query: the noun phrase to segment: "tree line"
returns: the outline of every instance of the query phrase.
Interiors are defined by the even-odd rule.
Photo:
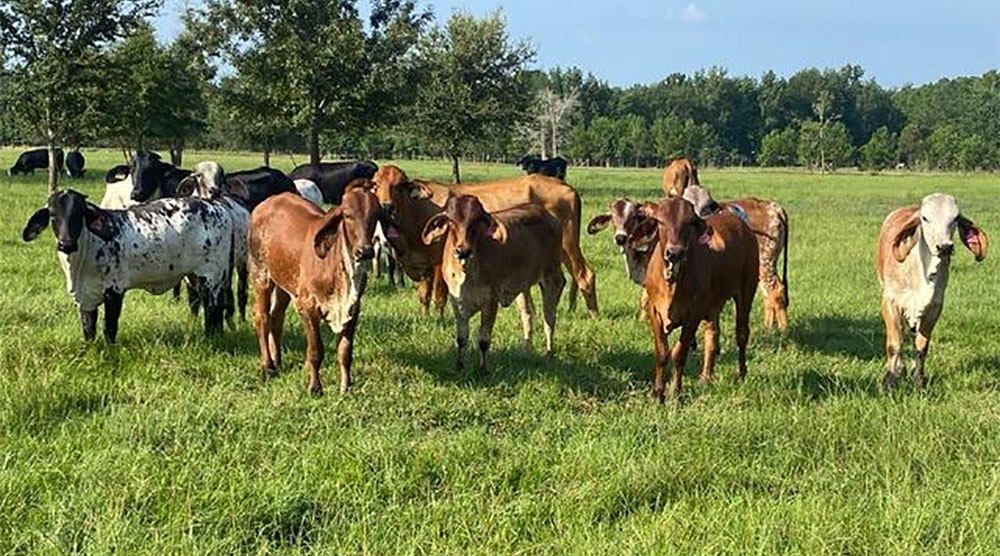
[[[308,152],[313,163],[325,156],[383,158],[445,156],[452,161],[453,180],[460,181],[460,159],[513,161],[526,153],[565,157],[580,165],[658,166],[677,156],[690,156],[703,165],[803,166],[821,170],[852,166],[875,170],[905,165],[917,169],[977,170],[1000,168],[1000,75],[997,71],[895,89],[882,87],[855,64],[838,69],[804,69],[787,78],[768,72],[759,77],[731,76],[720,67],[689,74],[674,73],[656,83],[618,88],[578,68],[530,70],[536,52],[525,40],[510,38],[501,12],[480,18],[458,11],[443,22],[412,0],[375,0],[363,15],[356,0],[210,0],[183,15],[183,28],[170,44],[160,44],[149,21],[163,0],[1,0],[0,13],[0,142],[111,146],[128,153],[147,148],[166,149],[179,166],[186,148],[254,149],[263,152],[265,166],[275,152]]]

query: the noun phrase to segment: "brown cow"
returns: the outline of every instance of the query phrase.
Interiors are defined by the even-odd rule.
[[[489,183],[453,185],[411,179],[396,166],[384,165],[375,174],[376,193],[383,206],[390,215],[400,238],[394,246],[400,253],[400,264],[412,279],[421,280],[431,276],[435,265],[440,259],[440,245],[420,246],[420,233],[427,220],[442,209],[450,194],[476,196],[487,211],[493,212],[524,204],[538,204],[562,223],[561,258],[575,280],[571,282],[570,309],[574,307],[574,283],[582,291],[591,317],[596,317],[598,313],[595,276],[588,266],[580,249],[581,203],[575,189],[556,179],[539,175],[529,175]]]
[[[669,365],[668,356],[673,358],[672,397],[679,395],[685,361],[700,322],[704,321],[704,359],[700,379],[705,382],[712,379],[715,360],[719,351],[719,315],[727,300],[734,299],[736,306],[736,337],[739,353],[738,379],[746,375],[746,347],[749,337],[749,314],[757,285],[757,250],[753,234],[741,219],[729,212],[721,212],[704,219],[698,217],[690,203],[678,197],[663,200],[643,223],[639,225],[628,241],[634,249],[655,244],[646,273],[644,286],[649,296],[649,320],[655,348],[655,375],[653,393],[661,403],[664,399],[664,369]],[[667,339],[670,332],[681,327],[681,336],[672,351],[668,351]]]
[[[565,281],[562,272],[559,257],[562,230],[560,221],[538,205],[527,204],[491,213],[487,212],[478,198],[470,195],[451,196],[446,203],[444,212],[430,219],[423,230],[422,242],[429,245],[439,242],[444,237],[442,269],[456,318],[457,368],[462,369],[465,349],[468,343],[470,318],[481,311],[482,315],[478,341],[480,356],[480,371],[488,371],[488,353],[498,305],[509,306],[516,298],[522,319],[524,348],[530,353],[534,314],[530,288],[539,283],[542,295],[547,355],[551,353],[557,306]]]
[[[354,336],[360,313],[360,299],[365,290],[367,274],[366,262],[373,258],[372,238],[381,212],[377,199],[369,192],[357,187],[345,193],[341,204],[325,212],[296,194],[286,193],[267,199],[253,211],[250,223],[250,274],[255,293],[255,323],[261,358],[262,373],[265,379],[272,377],[281,363],[281,341],[286,307],[293,298],[301,319],[307,343],[306,362],[312,395],[322,395],[322,387],[319,372],[324,356],[324,347],[320,332],[320,321],[324,319],[339,337],[338,356],[341,378],[340,389],[343,394],[349,389]]]
[[[902,346],[904,329],[910,329],[915,335],[915,365],[913,380],[917,389],[924,386],[924,362],[928,351],[931,334],[943,309],[945,289],[948,282],[951,258],[954,252],[953,235],[957,227],[961,241],[974,255],[976,261],[984,260],[988,250],[988,237],[974,222],[961,214],[956,199],[950,195],[935,193],[924,198],[919,207],[914,206],[897,209],[888,215],[882,226],[877,247],[876,262],[877,275],[882,288],[881,310],[886,329],[886,370],[884,378],[887,387],[892,387],[905,373],[905,365],[902,359]]]
[[[700,185],[696,168],[691,160],[685,157],[681,157],[673,160],[664,170],[662,176],[662,186],[664,191],[667,196],[680,196],[688,185]]]
[[[694,205],[696,213],[703,218],[722,210],[727,210],[741,217],[749,226],[754,233],[758,244],[759,270],[760,287],[764,294],[764,326],[769,329],[776,324],[782,332],[787,331],[788,286],[788,255],[789,237],[788,214],[782,206],[774,202],[750,197],[717,203],[706,189],[698,185],[685,187],[682,197]],[[780,279],[777,272],[778,258],[782,257],[782,273]]]

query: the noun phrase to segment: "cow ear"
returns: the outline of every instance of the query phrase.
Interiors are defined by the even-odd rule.
[[[959,214],[957,221],[961,240],[966,247],[973,253],[977,262],[982,260],[986,257],[988,249],[988,239],[986,234],[971,220]]]
[[[88,202],[84,214],[85,223],[88,229],[104,241],[110,241],[114,235],[114,231],[110,219],[110,213]]]
[[[193,174],[187,177],[186,177],[177,185],[176,192],[176,196],[181,197],[185,197],[193,195],[197,188],[198,184],[198,178]]]
[[[499,243],[502,244],[506,243],[507,239],[507,231],[506,227],[502,222],[491,216],[490,218],[491,224],[486,230],[486,234]]]
[[[653,245],[658,239],[658,230],[659,222],[654,218],[648,218],[638,224],[629,236],[627,244],[630,249],[637,251],[645,251],[650,250]]]
[[[592,235],[606,228],[610,223],[612,218],[610,214],[606,213],[594,217],[589,223],[587,228],[588,234]]]
[[[22,239],[26,242],[32,241],[48,226],[50,219],[50,213],[48,208],[42,208],[35,212],[29,219],[22,233]]]
[[[910,219],[905,222],[892,239],[892,252],[897,261],[901,263],[906,259],[912,249],[917,243],[921,217],[918,209],[913,214]]]
[[[410,182],[410,195],[412,199],[428,199],[433,196],[433,192],[426,184],[415,182]]]
[[[638,214],[644,218],[651,219],[655,219],[655,214],[658,207],[657,203],[646,202],[641,204],[637,210]]]
[[[319,258],[325,259],[333,245],[339,225],[343,217],[343,213],[342,208],[338,206],[327,212],[321,225],[317,230],[313,239],[314,250]]]
[[[442,213],[431,218],[426,224],[422,233],[422,240],[425,245],[430,245],[437,241],[447,232],[449,225],[449,221],[446,215]]]

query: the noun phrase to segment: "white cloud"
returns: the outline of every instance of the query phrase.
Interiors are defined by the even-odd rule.
[[[680,11],[680,19],[685,22],[690,23],[700,23],[706,21],[707,17],[706,13],[700,9],[693,3],[689,3]]]

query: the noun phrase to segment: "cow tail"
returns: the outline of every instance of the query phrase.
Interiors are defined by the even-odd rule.
[[[582,221],[582,203],[578,192],[572,187],[574,198],[574,211],[576,222],[573,240],[578,247],[580,245]],[[569,308],[571,311],[576,308],[579,286],[576,281],[577,277],[571,273],[571,279],[569,285]]]
[[[783,252],[783,258],[782,281],[784,285],[784,290],[783,299],[786,310],[790,302],[789,301],[788,265],[788,258],[790,238],[790,230],[787,213],[783,207],[780,210],[780,217],[785,230],[785,238]]]

